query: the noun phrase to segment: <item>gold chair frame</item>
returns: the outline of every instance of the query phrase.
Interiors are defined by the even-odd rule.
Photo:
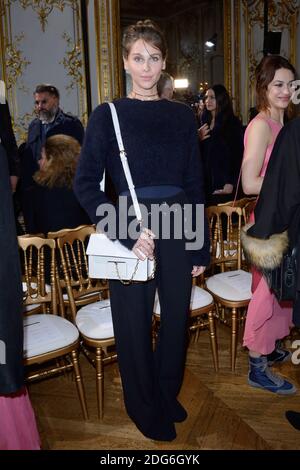
[[[220,268],[221,273],[230,270],[241,270],[242,266],[241,229],[244,214],[242,208],[223,205],[221,206],[211,206],[207,208],[207,215],[211,231],[211,244],[212,248],[211,259],[211,264]],[[214,297],[219,314],[219,308],[227,308],[231,310],[231,371],[235,370],[238,333],[239,328],[238,319],[238,314],[243,309],[245,313],[250,299],[238,301],[228,300],[219,296],[207,287],[209,291]],[[227,217],[226,241],[223,236],[222,223],[221,218],[223,214]],[[232,222],[232,216],[235,214],[238,220],[234,225]]]
[[[23,305],[34,305],[39,304],[42,314],[51,313],[49,314],[58,316],[56,293],[56,284],[54,279],[55,267],[55,241],[37,237],[25,237],[19,236],[18,241],[20,250],[23,252],[24,260],[24,272],[23,281],[26,286],[26,290],[23,294]],[[39,379],[70,370],[74,370],[76,387],[84,419],[88,420],[88,414],[85,395],[79,361],[78,360],[78,352],[80,343],[79,338],[71,344],[42,354],[32,356],[28,358],[24,357],[24,366],[30,366],[36,364],[41,364],[57,358],[56,366],[32,373],[27,373],[26,380],[31,381]],[[51,291],[46,293],[45,274],[45,246],[50,250],[50,263]],[[65,358],[71,355],[71,363],[65,364],[61,362],[61,358]],[[24,313],[25,317],[36,314],[36,310]],[[35,263],[34,254],[35,249],[37,254]]]
[[[65,235],[57,237],[57,244],[60,254],[60,258],[63,269],[65,286],[68,294],[70,310],[72,316],[72,320],[76,325],[76,316],[78,307],[92,302],[99,301],[99,285],[98,288],[98,295],[96,299],[87,297],[91,292],[96,292],[96,287],[92,285],[92,279],[86,277],[82,279],[82,274],[84,270],[87,274],[88,259],[85,250],[85,241],[88,236],[95,231],[94,227],[83,227],[80,229],[69,231]],[[93,360],[84,346],[83,349],[88,359],[96,369],[96,386],[98,410],[98,417],[102,420],[104,412],[104,365],[117,359],[117,355],[114,351],[111,355],[108,351],[109,347],[115,346],[115,337],[97,339],[88,337],[81,333],[83,344],[95,350],[95,359]],[[77,274],[78,280],[74,280],[72,273],[74,269]],[[74,244],[77,246],[77,255],[79,252],[79,259],[77,259]],[[81,267],[77,265],[78,260]]]

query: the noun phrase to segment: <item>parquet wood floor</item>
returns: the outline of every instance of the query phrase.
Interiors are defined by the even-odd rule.
[[[231,373],[229,365],[229,353],[230,331],[227,326],[219,325],[218,330],[220,369],[218,373],[214,372],[207,330],[200,333],[199,342],[189,344],[184,381],[179,399],[188,411],[188,419],[184,422],[176,425],[177,437],[172,443],[147,440],[135,427],[125,412],[122,397],[122,391],[117,364],[107,365],[105,369],[105,415],[103,421],[98,421],[95,389],[94,370],[84,357],[81,358],[90,418],[87,422],[83,422],[74,383],[71,376],[52,378],[30,385],[30,394],[37,417],[44,449],[112,450],[121,449],[167,450],[224,449],[300,449],[300,433],[292,428],[283,416],[286,409],[300,410],[299,392],[293,397],[284,397],[252,388],[247,385],[247,353],[239,346],[236,373]],[[293,380],[300,388],[299,367],[290,363],[276,368],[282,373]]]

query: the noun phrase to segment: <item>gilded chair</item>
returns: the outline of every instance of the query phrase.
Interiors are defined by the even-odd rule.
[[[96,298],[99,299],[99,284],[96,288],[88,275],[88,262],[86,252],[86,242],[87,238],[94,230],[83,227],[82,229],[70,231],[65,235],[58,237],[57,242],[67,295],[73,322],[77,327],[81,335],[83,349],[87,357],[96,369],[96,386],[98,409],[98,416],[102,420],[104,407],[104,365],[116,359],[117,355],[114,349],[115,343],[110,304],[110,299],[99,300],[95,302],[95,298],[90,294],[97,294]],[[94,360],[89,353],[90,348],[95,354]],[[82,308],[79,307],[84,304]]]
[[[211,255],[212,263],[220,272],[211,276],[206,279],[206,285],[208,289],[213,296],[217,306],[218,312],[220,308],[224,311],[229,308],[231,314],[231,370],[235,371],[237,341],[238,333],[238,319],[243,319],[248,305],[251,298],[251,274],[241,268],[242,264],[242,254],[240,234],[243,217],[243,213],[241,208],[228,206],[212,206],[206,209],[210,227],[212,252]],[[226,222],[226,231],[223,235],[224,221],[224,217]]]
[[[189,331],[191,340],[198,341],[200,330],[207,328],[209,329],[210,340],[213,360],[215,371],[218,371],[218,350],[216,334],[216,327],[214,313],[214,300],[210,293],[206,290],[198,286],[194,285],[192,288],[189,313]],[[160,305],[158,295],[158,293],[156,293],[153,312],[154,312],[155,329],[156,331],[160,321]]]
[[[242,209],[243,213],[243,220],[244,224],[248,223],[249,221],[250,214],[252,213],[256,205],[257,199],[257,197],[252,197],[254,198],[248,198],[248,200],[246,204],[244,205]]]
[[[35,380],[48,377],[53,374],[62,373],[69,370],[73,370],[75,375],[75,381],[84,419],[88,419],[88,414],[83,383],[78,358],[78,351],[80,346],[78,329],[70,322],[58,314],[56,292],[56,284],[54,280],[55,266],[55,241],[36,237],[19,237],[18,241],[23,260],[23,306],[35,306],[35,312],[38,305],[40,313],[33,313],[33,311],[24,310],[24,366],[38,366],[37,370],[33,372],[31,367],[27,374],[27,380]],[[45,260],[50,260],[50,289],[46,287],[45,276]],[[41,364],[45,366],[40,370]]]
[[[224,206],[239,207],[242,209],[250,202],[254,200],[255,201],[256,201],[256,197],[254,196],[247,196],[242,198],[225,202],[223,203],[219,203],[218,206]]]
[[[69,276],[73,291],[73,297],[77,306],[83,306],[108,297],[108,284],[106,280],[101,280],[91,279],[88,275],[88,270],[85,269],[86,263],[85,249],[79,253],[80,258],[78,260],[78,272],[69,262]],[[63,313],[70,308],[69,298],[67,293],[65,280],[60,255],[56,256],[57,264],[56,276],[58,295],[60,307]],[[88,240],[89,235],[95,232],[95,226],[91,225],[82,225],[72,229],[64,229],[54,232],[48,232],[47,237],[49,239],[57,240],[67,234],[79,231],[81,240]],[[68,251],[65,256],[70,256]],[[85,293],[83,296],[83,289]]]

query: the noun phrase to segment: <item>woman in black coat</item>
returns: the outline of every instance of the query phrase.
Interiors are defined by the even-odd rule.
[[[277,268],[289,242],[291,247],[297,245],[297,263],[298,267],[297,280],[297,292],[294,300],[293,321],[296,326],[300,327],[300,239],[299,235],[300,225],[300,117],[285,125],[279,134],[275,143],[268,166],[267,172],[265,176],[257,205],[255,209],[255,224],[244,233],[242,239],[244,251],[251,262],[260,269],[269,268]],[[300,413],[289,411],[285,414],[292,425],[300,430]]]
[[[18,149],[15,138],[11,122],[11,118],[7,102],[3,102],[5,103],[0,103],[0,141],[5,150],[8,163],[9,172],[11,185],[13,192],[15,191],[19,174],[19,164]]]
[[[0,450],[26,450],[39,449],[39,438],[36,427],[34,415],[24,383],[23,358],[23,332],[22,309],[22,289],[18,251],[12,202],[12,195],[9,180],[7,157],[4,147],[0,144],[0,255],[1,259],[0,268],[0,418],[1,422],[0,429]],[[0,121],[0,127],[4,123]]]
[[[73,181],[81,148],[77,140],[72,137],[62,134],[58,134],[48,138],[42,150],[42,157],[39,163],[40,170],[34,174],[34,180],[36,184],[31,191],[31,198],[32,202],[31,207],[32,213],[30,218],[30,222],[26,227],[28,233],[42,233],[46,234],[51,231],[56,231],[67,228],[75,228],[80,225],[91,224],[90,218],[80,205],[73,191]]]
[[[198,130],[201,150],[204,166],[206,190],[206,199],[207,205],[212,205],[225,202],[233,199],[238,178],[243,154],[243,130],[241,122],[234,114],[231,99],[227,90],[223,85],[214,85],[207,90],[204,98],[205,108],[201,116],[200,129]]]

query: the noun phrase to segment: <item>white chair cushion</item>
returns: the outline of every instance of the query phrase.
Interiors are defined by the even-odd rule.
[[[193,286],[192,289],[191,293],[190,310],[193,310],[201,308],[206,306],[212,303],[213,302],[213,298],[210,293],[203,289],[197,286]],[[156,315],[160,315],[160,305],[158,296],[158,292],[156,290],[156,292],[153,311]]]
[[[201,288],[197,286],[193,286],[192,288],[191,297],[190,310],[195,310],[206,306],[212,303],[213,302],[213,298],[211,294],[204,289]]]
[[[69,345],[76,341],[79,337],[79,333],[76,327],[72,323],[65,319],[56,315],[48,314],[35,314],[24,318],[23,325],[24,323],[24,357],[29,358],[38,355],[56,350]]]
[[[41,304],[33,304],[31,305],[24,305],[23,307],[23,311],[25,312],[29,312],[39,307],[40,307]]]
[[[113,328],[110,301],[111,300],[107,299],[87,305],[81,308],[78,312],[76,316],[76,323],[77,327],[82,334],[87,337],[94,339],[105,339],[114,337],[114,333]]]
[[[251,297],[251,283],[252,277],[250,273],[243,270],[236,270],[234,271],[229,271],[211,276],[206,281],[207,288],[214,294],[226,300],[231,301],[240,301],[249,300]]]

